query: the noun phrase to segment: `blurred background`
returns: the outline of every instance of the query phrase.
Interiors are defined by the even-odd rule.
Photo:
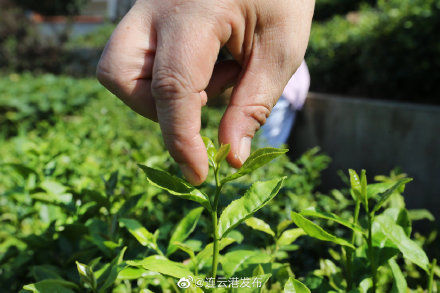
[[[397,166],[416,179],[412,189],[420,194],[409,198],[410,204],[417,207],[430,206],[440,213],[440,182],[437,178],[440,174],[440,120],[439,116],[440,90],[440,0],[317,0],[314,19],[306,59],[311,75],[311,92],[304,108],[298,115],[297,122],[290,137],[291,155],[293,159],[312,147],[318,146],[334,160],[323,174],[323,188],[334,188],[341,184],[336,171],[350,168],[366,168],[374,173],[383,173]],[[38,89],[33,90],[31,96],[27,95],[18,102],[16,94],[21,93],[22,82],[13,86],[13,80],[29,79],[35,82],[42,78],[89,78],[93,79],[96,65],[103,48],[117,22],[132,6],[134,0],[72,0],[60,1],[0,0],[0,70],[4,86],[0,93],[0,113],[1,133],[6,137],[16,134],[18,129],[28,122],[23,115],[32,123],[47,119],[55,111],[71,111],[70,102],[79,108],[86,106],[89,99],[57,97],[59,104],[51,100],[50,90],[45,95]],[[209,104],[222,107],[228,99],[226,94],[222,99]],[[15,93],[12,99],[10,91]]]
[[[134,0],[0,0],[0,265],[0,292],[11,292],[20,289],[26,283],[60,274],[69,279],[77,279],[74,259],[90,259],[104,254],[107,260],[121,243],[115,243],[112,213],[125,214],[144,220],[150,232],[161,226],[159,240],[164,240],[187,206],[172,201],[146,184],[135,165],[139,162],[179,172],[165,151],[157,125],[139,117],[98,84],[94,76],[97,63],[104,47],[117,23],[133,4]],[[310,92],[303,109],[299,112],[288,143],[291,162],[286,159],[272,166],[268,173],[275,175],[290,174],[283,197],[266,213],[268,221],[282,220],[288,210],[316,205],[340,214],[347,213],[344,196],[348,197],[346,172],[348,168],[366,169],[369,181],[393,181],[405,174],[415,179],[407,187],[404,194],[408,207],[418,209],[418,213],[413,213],[414,220],[421,220],[415,238],[438,257],[437,229],[433,229],[433,218],[440,219],[440,0],[316,0],[315,16],[306,57],[311,77]],[[203,133],[216,139],[218,122],[228,98],[226,94],[204,109],[202,117]],[[322,249],[315,245],[315,251],[296,256],[298,274],[307,269],[313,269]],[[113,227],[103,236],[101,232],[108,226]],[[412,272],[411,278],[418,279],[417,272]],[[106,209],[99,205],[111,205]]]

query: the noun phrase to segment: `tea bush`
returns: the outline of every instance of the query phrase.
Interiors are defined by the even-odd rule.
[[[365,7],[356,13],[351,14],[345,17],[337,16],[326,22],[313,24],[307,58],[312,78],[312,88],[317,91],[373,96],[379,98],[390,98],[405,99],[417,102],[438,103],[440,88],[437,81],[440,77],[438,67],[440,63],[439,38],[436,32],[440,30],[440,0],[411,0],[387,1],[383,0],[378,2],[376,7]]]
[[[338,15],[344,15],[349,12],[356,11],[363,5],[375,5],[377,1],[375,0],[316,0],[315,5],[314,20],[321,21],[327,20],[332,17]]]
[[[0,291],[63,292],[181,292],[177,285],[202,279],[207,283],[212,281],[213,232],[211,211],[218,185],[239,175],[245,175],[224,185],[218,195],[218,254],[217,280],[230,283],[247,278],[263,286],[252,288],[257,292],[332,292],[368,292],[375,282],[378,292],[406,292],[405,287],[420,293],[431,287],[434,293],[439,284],[440,268],[431,261],[439,256],[436,248],[436,231],[423,235],[412,230],[411,222],[420,220],[428,224],[434,217],[425,210],[407,211],[401,194],[408,180],[404,174],[377,177],[378,183],[366,185],[365,176],[350,172],[352,183],[345,188],[324,194],[317,190],[321,172],[331,160],[314,148],[292,163],[283,155],[264,166],[257,158],[266,151],[257,150],[245,169],[234,171],[224,163],[219,166],[227,147],[215,148],[218,143],[206,141],[210,149],[212,167],[207,182],[197,189],[184,182],[178,168],[165,150],[158,126],[135,114],[91,80],[59,80],[58,86],[42,87],[48,77],[19,76],[13,93],[24,101],[43,101],[58,91],[63,94],[65,105],[63,110],[50,112],[50,119],[34,119],[16,107],[15,112],[30,123],[15,134],[0,138],[0,266]],[[214,138],[222,110],[205,108],[202,115],[203,135]],[[271,182],[279,182],[273,190],[279,192],[274,199],[256,200],[253,193],[266,198],[270,193],[263,192]],[[73,101],[82,96],[70,88],[72,82],[86,98],[78,108]],[[187,292],[202,292],[193,285]],[[245,289],[238,287],[229,290],[242,293]],[[30,92],[31,83],[41,84]],[[249,174],[250,166],[259,167]],[[265,204],[259,211],[257,202]],[[402,247],[396,237],[407,244]],[[250,204],[240,205],[250,199]],[[377,274],[373,278],[372,267]]]
[[[49,40],[40,36],[36,27],[28,18],[24,10],[19,7],[11,0],[0,0],[0,72],[33,71],[39,71],[59,73],[62,69],[62,66],[65,62],[63,46],[55,39]]]

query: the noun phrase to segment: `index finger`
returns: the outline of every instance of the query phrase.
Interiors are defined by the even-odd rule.
[[[157,23],[157,49],[154,63],[151,89],[155,99],[158,118],[165,144],[171,155],[180,166],[182,171],[189,182],[195,185],[201,184],[206,178],[208,171],[208,160],[205,146],[200,135],[201,121],[200,123],[201,108],[206,102],[207,97],[204,91],[208,84],[214,67],[221,43],[209,27],[200,25],[200,18],[195,21],[190,21],[179,16],[173,15],[172,19],[162,20]]]

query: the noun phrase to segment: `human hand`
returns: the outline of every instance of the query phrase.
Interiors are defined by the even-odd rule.
[[[235,84],[233,94],[219,126],[219,141],[224,144],[229,143],[232,147],[227,161],[234,167],[240,167],[249,155],[252,137],[265,121],[288,81],[303,60],[308,40],[315,0],[282,0],[278,1],[256,0],[138,0],[114,31],[104,51],[97,69],[97,76],[100,82],[135,111],[149,119],[159,122],[166,147],[179,165],[185,177],[194,185],[201,184],[206,178],[208,171],[208,162],[206,150],[200,134],[201,107],[206,104],[208,96],[215,95],[231,83]],[[227,61],[216,64],[218,52],[225,45],[236,61]]]

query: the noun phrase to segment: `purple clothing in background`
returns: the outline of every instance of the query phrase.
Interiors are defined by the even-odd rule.
[[[294,110],[298,110],[302,108],[308,93],[310,84],[310,77],[308,68],[304,60],[303,61],[300,66],[292,77],[289,81],[284,90],[282,96],[289,101],[291,105]]]
[[[289,81],[276,105],[274,107],[266,122],[262,127],[260,132],[261,136],[259,142],[260,147],[268,146],[279,147],[287,142],[294,124],[296,115],[296,111],[301,109],[306,99],[310,83],[310,78],[308,69],[304,60],[299,68]]]

